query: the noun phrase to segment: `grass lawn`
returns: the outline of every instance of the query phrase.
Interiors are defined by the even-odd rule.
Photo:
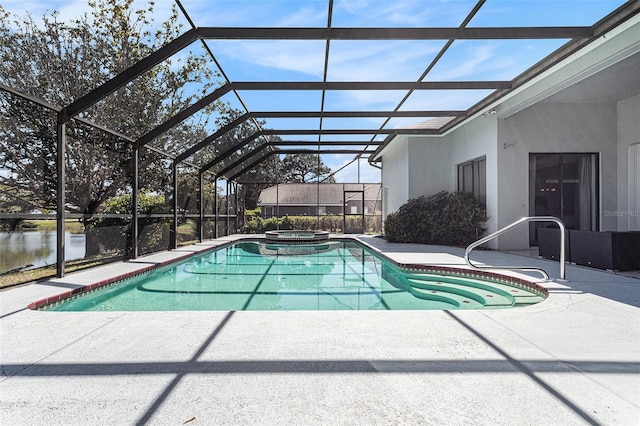
[[[0,275],[0,288],[13,286],[55,277],[56,275],[56,265],[49,265],[43,267],[26,270],[18,272]],[[122,257],[118,255],[102,255],[104,256],[94,257],[90,259],[82,259],[65,262],[65,272],[67,273],[84,269],[115,261],[121,260]]]
[[[42,280],[55,277],[56,273],[56,264],[47,266],[0,275],[0,288]],[[96,266],[113,261],[121,260],[123,256],[117,255],[104,255],[87,259],[83,259],[65,262],[65,272],[71,272]],[[27,231],[56,231],[56,220],[29,220],[22,223],[20,229]],[[196,243],[197,239],[195,235],[193,224],[189,223],[179,225],[178,229],[179,245],[185,245]],[[82,233],[83,229],[82,224],[76,220],[67,220],[65,224],[66,231],[73,233]]]
[[[20,226],[20,230],[43,231],[56,231],[57,220],[44,220],[25,220]],[[73,219],[65,220],[65,227],[66,231],[73,233],[80,233],[84,232],[82,224],[77,220]]]

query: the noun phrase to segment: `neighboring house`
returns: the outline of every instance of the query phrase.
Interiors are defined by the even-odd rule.
[[[274,216],[321,215],[329,214],[342,215],[346,206],[346,214],[381,214],[381,185],[377,184],[309,183],[287,183],[270,187],[261,191],[257,204],[261,209],[262,217],[267,218]]]
[[[473,193],[486,204],[488,216],[488,232],[493,232],[525,216],[552,215],[561,218],[570,229],[598,231],[640,231],[640,15],[636,15],[598,39],[563,59],[555,65],[524,82],[510,94],[487,105],[482,111],[442,134],[431,136],[398,135],[389,137],[371,160],[382,162],[383,216],[395,211],[409,199],[442,191],[465,191]],[[525,249],[538,242],[535,227],[521,226],[489,243],[495,250]],[[427,127],[434,123],[426,122],[419,125]]]

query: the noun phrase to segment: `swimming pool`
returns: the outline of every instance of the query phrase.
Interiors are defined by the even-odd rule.
[[[242,241],[130,278],[47,305],[43,309],[54,311],[166,311],[189,310],[375,310],[493,309],[527,305],[543,301],[546,295],[543,289],[522,280],[489,273],[413,265],[398,266],[356,241],[331,240],[325,243],[304,245],[273,244],[260,241]]]

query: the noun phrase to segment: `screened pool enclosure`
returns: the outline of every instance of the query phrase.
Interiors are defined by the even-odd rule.
[[[277,5],[277,17],[259,15],[265,2],[216,2],[203,9],[200,3],[176,0],[171,29],[145,39],[145,48],[130,48],[128,56],[112,67],[95,66],[96,74],[76,72],[71,62],[53,61],[49,68],[61,84],[53,87],[42,68],[36,70],[35,58],[19,64],[29,40],[15,28],[5,28],[4,56],[13,71],[0,81],[3,150],[0,160],[0,219],[3,224],[3,253],[23,244],[9,238],[24,222],[55,221],[56,226],[39,235],[46,245],[23,250],[54,252],[58,276],[64,275],[70,247],[84,244],[83,259],[136,256],[224,235],[299,225],[339,232],[381,232],[386,192],[395,190],[360,177],[360,167],[382,167],[366,160],[396,135],[442,135],[487,108],[603,34],[638,13],[638,2],[611,1],[584,7],[594,9],[578,21],[570,16],[554,16],[551,3],[514,2],[504,20],[492,20],[496,11],[491,1],[434,2],[432,13],[399,23],[380,1],[357,12],[334,0],[299,2],[299,9]],[[284,199],[292,183],[281,160],[286,156],[310,157],[312,178],[304,181],[312,194],[294,204]],[[470,77],[458,68],[456,56],[489,49],[497,58],[495,65],[478,71]],[[50,58],[61,57],[81,46],[88,64],[98,45],[79,36],[58,52],[44,39],[41,50],[51,50]],[[320,171],[326,159],[333,155],[341,161],[331,172]],[[182,71],[187,82],[172,94],[169,85]],[[358,169],[348,181],[336,182],[336,177],[344,168]],[[249,54],[261,57],[250,67],[244,61]],[[246,223],[259,217],[262,228],[253,229]],[[398,7],[416,7],[414,3],[396,2]],[[327,185],[340,185],[330,197]],[[365,62],[365,51],[375,59]],[[501,69],[503,63],[519,64]]]

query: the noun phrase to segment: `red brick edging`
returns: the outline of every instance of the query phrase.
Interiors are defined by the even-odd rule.
[[[150,265],[138,270],[108,278],[94,283],[90,284],[49,297],[38,300],[29,304],[27,309],[36,310],[48,305],[58,302],[83,293],[89,292],[125,279],[131,278],[149,272],[158,268],[172,264],[183,260],[195,254],[205,253],[214,250],[230,245],[234,241],[230,241],[201,251],[196,253],[188,253],[172,259]]]

